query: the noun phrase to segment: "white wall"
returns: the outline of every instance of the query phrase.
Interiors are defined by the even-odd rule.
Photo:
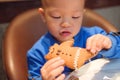
[[[120,6],[114,6],[116,7],[111,7],[99,9],[95,9],[96,12],[100,14],[104,17],[114,25],[120,30]]]

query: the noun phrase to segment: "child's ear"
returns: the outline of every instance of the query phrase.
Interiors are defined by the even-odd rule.
[[[84,9],[83,11],[85,14],[86,10],[86,9]]]
[[[44,23],[45,21],[45,16],[44,9],[43,8],[39,8],[38,10],[39,14],[40,12],[41,18],[43,21]]]

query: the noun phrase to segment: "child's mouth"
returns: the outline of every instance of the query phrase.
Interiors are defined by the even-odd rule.
[[[65,37],[70,35],[71,33],[68,31],[64,31],[60,33],[60,35]]]

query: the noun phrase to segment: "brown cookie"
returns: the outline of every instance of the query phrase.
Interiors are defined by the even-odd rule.
[[[52,59],[52,58],[60,56],[61,58],[65,60],[65,65],[70,68],[73,69],[81,67],[85,62],[94,56],[94,55],[85,49],[83,48],[77,47],[73,47],[74,40],[73,39],[68,41],[63,42],[59,45],[55,43],[54,45],[50,47],[49,52],[45,57],[47,60]]]

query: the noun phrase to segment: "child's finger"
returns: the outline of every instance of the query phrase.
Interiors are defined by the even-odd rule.
[[[59,67],[49,72],[50,71],[44,71],[45,73],[41,76],[43,76],[43,80],[55,80],[55,78],[59,77],[60,74],[64,71],[64,67],[63,66],[59,66]]]
[[[64,64],[64,61],[60,58],[54,58],[46,62],[44,66],[42,67],[40,71],[42,75],[43,79],[48,80],[48,76],[49,78],[48,74],[52,72],[51,71]]]
[[[62,65],[64,65],[64,60],[55,58],[52,59],[45,63],[45,64],[41,69],[41,73],[42,71],[45,72],[43,71],[50,72],[54,69]]]
[[[60,76],[61,74],[64,70],[64,66],[61,66],[57,68],[52,71],[48,74],[49,77],[48,78],[49,80],[53,80]]]
[[[65,74],[61,74],[60,76],[55,79],[56,80],[64,80],[65,78]]]
[[[91,49],[92,42],[92,38],[91,37],[87,39],[86,44],[86,49],[89,50]]]
[[[61,59],[60,57],[55,57],[57,58],[54,58],[50,60],[49,60],[44,64],[43,68],[47,68],[49,66],[53,63]]]
[[[63,61],[65,60],[60,59],[62,60],[59,60],[46,67],[46,70],[49,72],[59,67],[59,66],[63,66],[65,62]]]
[[[107,49],[111,48],[112,44],[112,41],[108,38],[106,38],[106,39],[103,43],[105,49]]]
[[[91,51],[92,53],[96,53],[97,49],[96,45],[97,47],[97,43],[98,39],[97,40],[96,36],[91,36],[93,37],[88,38],[86,46],[86,49]]]

